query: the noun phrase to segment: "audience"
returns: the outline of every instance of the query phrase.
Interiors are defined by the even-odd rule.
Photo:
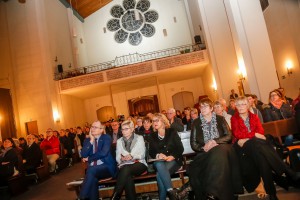
[[[232,116],[225,111],[222,104],[218,101],[215,101],[214,104],[213,109],[216,115],[223,116],[225,119],[231,130],[231,121],[230,121]]]
[[[111,141],[111,137],[103,132],[105,128],[98,120],[92,124],[89,138],[85,139],[81,153],[82,161],[87,163],[88,167],[86,173],[81,189],[80,194],[80,199],[87,199],[94,200],[99,199],[98,180],[101,179],[111,177],[115,177],[116,173],[116,162],[112,156],[110,152]]]
[[[235,93],[234,89],[231,90],[230,99],[236,99],[238,96],[239,95]]]
[[[120,127],[118,122],[117,121],[113,121],[111,124],[112,128],[112,132],[107,133],[111,136],[112,140],[111,150],[112,154],[113,157],[116,158],[116,144],[118,139],[122,137],[122,133],[119,127]]]
[[[286,102],[284,97],[282,93],[277,89],[273,90],[269,93],[269,101],[268,108],[267,106],[264,110],[265,114],[265,118],[264,120],[265,122],[281,120],[283,119],[287,119],[293,117],[293,112],[291,107],[289,103]],[[284,144],[287,146],[292,144],[293,142],[293,135],[289,135],[287,136],[286,136]]]
[[[119,171],[117,176],[117,180],[116,184],[114,188],[114,192],[112,196],[112,200],[117,200],[121,199],[122,193],[125,188],[126,200],[135,200],[137,199],[135,190],[135,186],[133,178],[135,176],[137,176],[147,171],[147,164],[145,160],[145,145],[144,140],[142,136],[138,135],[134,132],[134,123],[130,120],[126,120],[121,124],[123,137],[119,138],[117,141],[116,156],[116,160],[119,166]]]
[[[254,114],[249,111],[249,102],[247,97],[240,97],[236,99],[237,112],[231,119],[232,130],[234,137],[234,147],[239,157],[242,168],[242,176],[244,185],[249,192],[251,192],[257,187],[260,182],[260,177],[262,178],[266,192],[269,196],[269,200],[277,200],[276,191],[273,181],[273,172],[279,176],[283,174],[290,177],[295,180],[300,178],[300,174],[293,171],[283,162],[274,149],[266,139],[261,123],[257,115]],[[277,92],[272,91],[270,94],[278,96]]]
[[[50,127],[46,132],[46,138],[41,142],[40,147],[41,149],[45,149],[46,154],[48,159],[49,165],[49,172],[52,173],[56,173],[56,161],[59,157],[60,153],[60,143],[58,138],[53,135],[53,131]]]
[[[191,109],[190,107],[186,107],[185,109],[184,107],[184,117],[182,119],[182,123],[186,126],[186,130],[191,130],[191,112],[190,114]]]
[[[20,137],[19,140],[19,147],[23,150],[26,148],[27,144],[27,143],[24,137]]]
[[[154,167],[156,170],[156,177],[158,186],[159,196],[159,200],[166,200],[167,194],[168,192],[170,198],[172,199],[170,194],[175,192],[172,185],[171,176],[173,174],[182,166],[182,160],[183,146],[180,138],[175,129],[170,128],[170,124],[168,119],[163,114],[157,113],[153,115],[153,127],[155,132],[149,136],[149,153],[152,158],[159,159],[156,161],[154,161]],[[172,113],[175,117],[175,109]],[[171,110],[169,108],[168,112]]]
[[[27,136],[27,146],[25,147],[22,155],[23,159],[23,166],[27,174],[35,173],[36,172],[36,168],[40,166],[42,157],[42,152],[38,144],[36,143],[35,142],[35,136],[31,134],[30,134],[28,135]]]
[[[136,128],[134,129],[135,133],[141,135],[142,134],[144,130],[143,123],[143,118],[141,117],[137,117],[136,124]]]
[[[249,111],[252,113],[257,115],[261,123],[265,122],[263,121],[263,117],[260,111],[260,110],[257,109],[255,103],[255,97],[254,99],[253,95],[249,94],[245,94],[245,97],[247,97],[249,102]]]
[[[8,184],[8,178],[18,173],[18,156],[16,150],[15,151],[16,146],[12,138],[8,138],[3,141],[3,149],[0,150],[0,187],[9,185]]]
[[[208,199],[231,200],[238,199],[238,197],[233,194],[243,193],[242,183],[240,179],[239,173],[238,160],[231,144],[232,135],[229,127],[223,116],[216,115],[213,111],[213,103],[209,98],[200,99],[200,105],[201,113],[199,118],[194,121],[191,133],[190,143],[192,148],[198,154],[191,163],[188,171],[189,177],[189,182],[184,185],[175,196],[175,199],[185,199],[188,193],[188,191],[193,190],[195,194],[195,199]],[[217,105],[222,106],[218,101]]]
[[[184,126],[181,119],[176,117],[175,109],[173,108],[169,108],[167,112],[167,119],[168,119],[170,124],[170,128],[174,129],[175,131],[180,132],[184,131]]]
[[[227,113],[231,115],[234,115],[236,109],[235,106],[235,100],[234,99],[230,99],[229,102],[228,110]]]

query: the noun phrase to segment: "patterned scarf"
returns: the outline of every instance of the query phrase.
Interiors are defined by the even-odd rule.
[[[214,113],[212,113],[212,118],[210,122],[207,122],[205,118],[204,118],[202,114],[200,114],[201,126],[202,126],[204,141],[204,143],[208,142],[210,140],[217,138],[219,138],[219,134],[218,132],[217,125],[216,114]]]
[[[134,136],[134,134],[132,134],[130,138],[126,139],[127,138],[123,137],[124,145],[125,143],[125,149],[128,150],[126,151],[130,153],[131,151],[130,146],[131,148],[131,144],[133,140]]]

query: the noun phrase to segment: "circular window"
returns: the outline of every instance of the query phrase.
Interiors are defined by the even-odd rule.
[[[109,20],[107,23],[107,27],[109,31],[116,32],[114,38],[116,42],[121,43],[125,42],[127,39],[131,45],[139,45],[142,41],[143,37],[152,37],[155,33],[155,27],[151,24],[158,20],[158,13],[153,10],[149,10],[150,6],[149,0],[139,0],[137,4],[135,0],[123,0],[123,7],[120,5],[116,5],[111,8],[110,13],[114,18]]]

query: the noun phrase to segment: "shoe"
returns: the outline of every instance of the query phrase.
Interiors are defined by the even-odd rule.
[[[171,191],[170,189],[167,193],[169,198],[169,200],[179,200],[177,193],[179,191],[177,189],[173,189]]]
[[[188,196],[190,191],[192,191],[192,189],[189,182],[188,182],[182,186],[177,192],[177,195],[178,199],[186,199]]]
[[[210,194],[207,194],[206,196],[206,200],[218,200],[218,198]]]
[[[111,198],[111,200],[120,200],[121,199],[121,195],[115,192],[114,192]]]

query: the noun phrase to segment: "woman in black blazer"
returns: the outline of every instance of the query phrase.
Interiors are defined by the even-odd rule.
[[[157,172],[157,180],[159,191],[159,200],[165,200],[168,193],[174,193],[171,180],[171,174],[175,173],[182,165],[182,154],[184,150],[181,140],[178,134],[175,130],[171,128],[168,120],[163,114],[157,113],[153,117],[152,122],[153,120],[153,127],[155,132],[149,137],[149,153],[151,157],[157,159],[154,163],[154,167]],[[173,195],[169,195],[170,198]]]

